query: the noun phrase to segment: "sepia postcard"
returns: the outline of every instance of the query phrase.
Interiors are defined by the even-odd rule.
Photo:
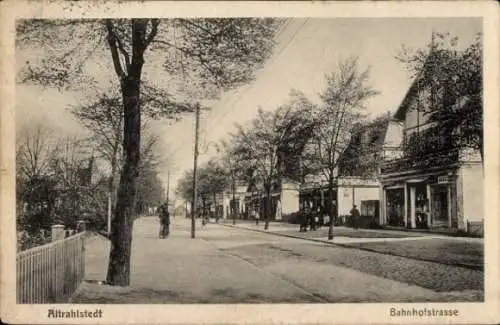
[[[495,324],[500,321],[499,218],[499,6],[493,1],[378,1],[367,2],[249,1],[45,1],[5,1],[1,3],[0,99],[1,322],[13,324]]]

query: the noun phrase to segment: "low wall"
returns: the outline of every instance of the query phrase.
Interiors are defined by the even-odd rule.
[[[467,226],[466,230],[468,234],[474,236],[483,237],[484,235],[484,221],[467,221]]]

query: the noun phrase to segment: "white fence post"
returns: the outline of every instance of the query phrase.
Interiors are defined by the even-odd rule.
[[[52,241],[60,240],[65,238],[65,234],[64,225],[53,225],[51,229],[51,233]]]
[[[76,230],[78,233],[86,231],[86,221],[84,220],[78,220],[76,226]]]

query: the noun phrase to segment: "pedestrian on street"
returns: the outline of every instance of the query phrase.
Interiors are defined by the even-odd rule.
[[[299,232],[306,232],[307,230],[307,217],[305,212],[304,209],[301,209],[299,212],[298,219],[299,217]]]
[[[256,226],[257,225],[259,224],[260,214],[259,216],[259,212],[258,209],[255,213]]]
[[[159,211],[160,213],[159,218],[160,216],[160,238],[165,238],[169,235],[170,217],[170,216],[167,203],[166,203],[161,206],[160,207]]]
[[[308,213],[309,217],[310,229],[311,231],[315,231],[316,229],[316,218],[317,218],[314,210],[310,210],[309,215]]]
[[[360,214],[359,210],[358,210],[356,205],[353,205],[353,209],[350,212],[351,217],[354,229],[358,229],[358,224],[360,216]]]
[[[315,217],[315,223],[318,229],[321,229],[322,224],[323,226],[323,221],[322,208],[319,204],[316,210]]]

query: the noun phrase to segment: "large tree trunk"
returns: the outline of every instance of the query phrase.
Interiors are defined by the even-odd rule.
[[[118,157],[117,159],[118,152],[118,148],[114,148],[116,149],[113,149],[113,157],[111,161],[111,177],[108,184],[111,197],[112,209],[115,207],[117,198],[117,189],[116,184],[119,179],[120,176],[118,166]]]
[[[116,205],[112,222],[112,229],[110,238],[111,242],[111,247],[107,277],[107,283],[113,285],[128,286],[130,279],[130,264],[133,220],[135,209],[136,190],[140,159],[140,114],[139,99],[140,79],[128,77],[122,84],[123,101],[124,109],[124,135],[123,144],[125,155],[125,162],[121,174]]]
[[[122,67],[117,48],[119,44],[116,35],[113,30],[113,23],[109,20],[105,21],[108,34],[108,40],[116,73],[120,81],[124,112],[124,129],[123,146],[125,161],[121,174],[115,210],[110,233],[111,246],[107,277],[106,282],[112,285],[128,286],[130,282],[130,266],[133,220],[135,213],[136,193],[140,162],[140,131],[141,127],[140,112],[140,89],[142,70],[144,63],[144,52],[147,46],[146,38],[147,20],[141,19],[132,19],[132,58],[129,62],[129,57],[125,57],[125,71]]]

